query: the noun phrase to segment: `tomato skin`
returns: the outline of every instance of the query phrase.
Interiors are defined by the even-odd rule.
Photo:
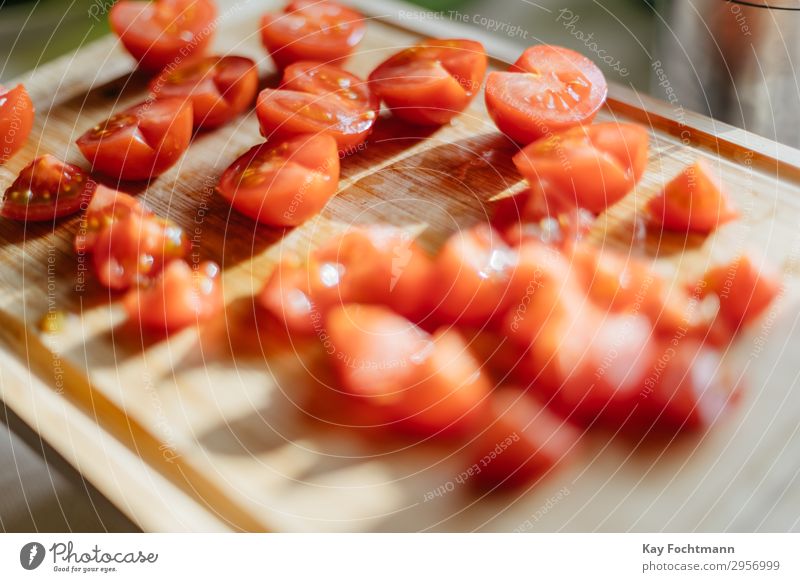
[[[683,170],[665,186],[663,190],[647,204],[650,223],[665,229],[679,232],[708,234],[714,231],[717,227],[738,217],[738,213],[731,204],[720,181],[716,178],[707,163],[701,159]]]
[[[550,216],[580,208],[598,214],[621,199],[633,188],[643,175],[647,162],[649,137],[645,128],[638,125],[613,122],[607,122],[585,127],[579,127],[533,142],[515,155],[513,160],[518,170],[529,182],[533,199]]]
[[[0,84],[0,167],[4,164],[20,150],[26,143],[33,126],[35,108],[24,86],[20,84],[13,89],[7,90]]]
[[[236,56],[209,56],[184,63],[173,69],[167,69],[149,83],[151,94],[156,98],[174,98],[189,99],[192,103],[194,127],[208,129],[215,128],[226,124],[245,111],[254,101],[258,88],[258,72],[255,62],[248,58]]]
[[[211,0],[158,0],[154,2],[123,0],[116,3],[111,10],[109,17],[112,30],[120,39],[126,50],[138,61],[140,68],[149,71],[159,71],[172,63],[176,64],[193,55],[201,55],[205,52],[215,33],[217,13],[216,3]]]
[[[146,101],[115,115],[85,133],[76,142],[83,155],[92,165],[92,169],[113,178],[132,181],[147,180],[164,172],[174,165],[188,148],[192,136],[193,116],[191,103],[180,99],[162,99],[154,101]]]
[[[96,185],[79,167],[65,163],[47,154],[34,160],[22,170],[17,178],[6,191],[0,213],[3,217],[24,221],[50,221],[78,212],[81,208],[93,195]]]
[[[220,280],[220,267],[214,262],[205,262],[192,269],[184,260],[174,260],[169,263],[150,287],[135,289],[129,292],[124,299],[124,304],[131,321],[137,322],[141,329],[159,332],[172,332],[210,319],[222,311],[224,304]]]
[[[366,31],[365,19],[359,12],[331,1],[323,2],[293,2],[286,6],[284,13],[267,14],[262,17],[261,26],[262,43],[270,54],[278,69],[283,69],[294,62],[312,60],[328,64],[332,64],[347,58],[361,41]]]
[[[514,387],[500,388],[490,396],[485,430],[478,435],[470,447],[471,467],[478,469],[472,478],[474,485],[481,489],[492,490],[498,488],[508,489],[521,487],[534,483],[571,458],[580,441],[581,431],[537,403],[527,392]]]
[[[87,208],[86,214],[82,217],[80,226],[75,241],[75,252],[80,255],[92,252],[100,234],[109,224],[132,213],[145,215],[150,213],[137,199],[129,195],[98,184],[95,189],[93,197]]]
[[[297,226],[320,212],[337,191],[340,167],[337,145],[333,137],[323,135],[300,135],[282,142],[271,141],[254,147],[237,159],[221,176],[217,190],[239,212],[263,224],[278,227]]]
[[[527,49],[507,72],[491,72],[487,79],[485,95],[487,110],[500,131],[518,143],[528,144],[543,137],[558,133],[579,125],[588,125],[605,102],[607,94],[607,84],[601,71],[591,60],[569,49],[550,45],[538,45]]]

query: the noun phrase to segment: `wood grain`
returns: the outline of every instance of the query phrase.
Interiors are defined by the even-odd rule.
[[[386,221],[412,231],[431,252],[453,231],[486,219],[493,201],[522,187],[509,160],[513,149],[495,130],[479,101],[449,126],[435,131],[415,129],[385,117],[363,151],[344,160],[340,192],[317,219],[286,233],[261,227],[234,212],[212,191],[218,175],[234,158],[260,140],[253,113],[216,132],[198,135],[181,164],[140,191],[149,206],[187,228],[199,256],[223,264],[226,317],[167,339],[142,336],[126,325],[116,297],[97,285],[71,249],[78,220],[28,227],[0,221],[0,337],[3,349],[2,398],[124,510],[148,530],[207,529],[317,531],[412,530],[624,530],[800,530],[800,448],[796,311],[800,173],[797,152],[690,114],[677,121],[669,107],[618,87],[602,118],[634,119],[652,126],[652,152],[646,177],[636,191],[602,217],[593,235],[597,243],[627,248],[637,210],[669,177],[698,156],[706,157],[727,184],[744,217],[709,239],[651,239],[645,250],[676,282],[745,249],[755,249],[784,271],[786,290],[774,310],[735,345],[728,357],[750,384],[743,407],[704,436],[659,449],[626,445],[601,434],[593,439],[574,466],[519,494],[479,496],[467,484],[429,502],[425,494],[447,485],[464,469],[456,445],[404,442],[377,443],[336,424],[339,412],[327,397],[329,381],[314,345],[287,344],[276,326],[255,324],[251,298],[282,253],[302,252],[353,223]],[[0,188],[35,154],[47,152],[81,161],[73,144],[78,135],[109,114],[144,98],[146,81],[110,37],[41,68],[24,78],[39,111],[33,137],[25,150],[0,171]],[[271,83],[271,64],[259,45],[255,17],[277,2],[244,3],[229,7],[214,46],[218,52],[249,55],[259,62],[264,83]],[[403,25],[374,18],[364,43],[347,67],[363,76],[387,55],[418,38]],[[68,316],[60,331],[40,332],[38,322],[53,310]]]

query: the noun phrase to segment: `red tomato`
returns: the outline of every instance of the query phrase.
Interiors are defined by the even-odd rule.
[[[87,132],[77,140],[77,145],[94,170],[120,180],[147,180],[164,172],[177,162],[189,146],[192,135],[192,104],[182,99],[161,99],[144,102],[115,115]]]
[[[217,10],[215,3],[211,0],[169,0],[141,1],[123,0],[116,3],[110,11],[110,20],[111,28],[120,39],[126,50],[138,61],[141,68],[152,71],[160,70],[169,65],[175,66],[190,56],[203,54],[211,41],[216,28]]]
[[[90,200],[96,185],[79,167],[65,163],[47,154],[36,159],[26,166],[5,193],[0,213],[3,217],[25,221],[49,221],[78,212]]]
[[[487,58],[484,47],[476,41],[457,39],[429,39],[394,55],[379,65],[369,76],[370,83],[374,90],[398,118],[411,123],[423,125],[441,125],[447,123],[466,108],[480,89],[487,67]]]
[[[171,261],[184,257],[188,250],[188,242],[182,229],[170,221],[149,214],[130,213],[112,222],[98,235],[93,251],[95,270],[101,283],[113,290],[124,290],[132,286],[146,283],[161,272],[164,266]]]
[[[508,72],[491,72],[487,79],[485,98],[488,111],[498,128],[515,141],[525,144],[575,126],[590,123],[604,103],[607,95],[607,84],[601,71],[592,61],[580,54],[565,48],[548,45],[539,45],[527,49]]]
[[[527,392],[514,388],[503,388],[490,395],[487,426],[470,446],[474,484],[485,489],[520,487],[534,483],[571,457],[581,437],[580,431],[541,406]]]
[[[4,164],[25,145],[32,128],[34,119],[34,106],[24,86],[20,85],[8,91],[0,84],[0,165]]]
[[[462,231],[452,236],[440,251],[435,261],[433,283],[430,292],[436,315],[443,321],[450,323],[458,322],[467,325],[481,325],[496,317],[502,316],[511,298],[508,291],[509,281],[517,261],[516,252],[507,246],[498,233],[489,224],[481,224],[466,231]]]
[[[111,223],[132,213],[145,215],[150,213],[137,199],[127,194],[113,190],[102,185],[97,185],[86,213],[82,218],[79,230],[75,240],[75,249],[78,254],[82,254],[93,251],[100,233]]]
[[[517,170],[529,181],[534,201],[550,216],[580,208],[598,214],[624,197],[635,185],[643,175],[647,162],[649,138],[646,129],[639,125],[611,122],[584,127],[578,127],[537,141],[529,145],[513,157]]]
[[[261,223],[280,227],[297,226],[317,214],[337,192],[340,168],[339,157],[335,140],[327,135],[301,135],[280,143],[268,142],[254,147],[235,161],[221,176],[217,190],[239,212]]]
[[[320,96],[325,95],[332,95],[338,98],[342,104],[355,111],[371,110],[377,112],[380,106],[379,98],[371,91],[369,83],[337,66],[324,64],[314,61],[301,61],[291,65],[284,70],[280,89],[309,93]]]
[[[216,263],[206,262],[199,265],[194,269],[182,260],[174,260],[167,265],[151,287],[131,290],[123,301],[131,321],[137,322],[142,329],[171,332],[210,319],[223,310],[224,305],[220,279],[220,268]]]
[[[328,316],[326,328],[330,338],[329,354],[339,371],[344,389],[356,397],[363,398],[383,411],[387,420],[401,430],[427,436],[435,434],[462,434],[473,429],[483,414],[483,408],[491,386],[470,353],[462,336],[455,329],[443,330],[430,337],[410,322],[383,307],[352,304],[334,309]]]
[[[258,88],[258,72],[255,62],[248,58],[233,56],[211,56],[190,61],[175,68],[167,68],[149,84],[151,92],[156,98],[174,98],[189,99],[192,104],[195,127],[212,128],[218,127],[227,123],[245,111],[254,101]]]
[[[733,207],[724,191],[722,184],[713,174],[705,161],[699,160],[686,168],[667,184],[661,193],[651,200],[648,205],[649,216],[652,224],[661,225],[664,229],[682,232],[708,234],[721,225],[736,218],[739,214]]]
[[[262,18],[261,25],[262,42],[278,68],[282,69],[297,61],[312,60],[328,64],[347,58],[361,41],[366,31],[364,17],[356,11],[331,1],[300,1],[290,3],[286,8],[284,13],[267,14]]]

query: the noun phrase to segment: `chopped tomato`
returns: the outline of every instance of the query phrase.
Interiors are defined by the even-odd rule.
[[[355,111],[372,110],[377,112],[380,106],[379,99],[371,90],[368,82],[350,73],[339,67],[312,61],[301,61],[288,66],[284,71],[280,88],[288,90],[314,94],[319,96],[332,95],[338,98],[342,104]]]
[[[0,213],[3,217],[25,221],[48,221],[78,212],[91,198],[96,185],[79,167],[65,163],[47,154],[36,159],[23,169],[5,193]]]
[[[211,56],[189,61],[175,68],[167,68],[149,84],[151,92],[156,98],[178,98],[191,100],[195,127],[210,128],[218,127],[227,123],[245,111],[254,101],[258,88],[258,72],[255,62],[248,58],[236,56]]]
[[[170,221],[150,214],[129,213],[112,222],[99,234],[93,250],[94,265],[98,278],[102,284],[113,290],[124,290],[130,287],[146,283],[160,273],[164,266],[173,260],[184,257],[188,250],[188,242],[182,229]]]
[[[130,319],[138,323],[142,329],[171,332],[210,319],[223,310],[224,305],[222,291],[220,284],[220,267],[214,262],[205,262],[192,269],[184,260],[174,260],[168,264],[151,286],[130,291],[123,301]]]
[[[331,136],[324,135],[301,135],[282,142],[268,142],[254,147],[235,161],[221,176],[217,190],[239,212],[261,223],[282,227],[299,225],[318,213],[337,192],[340,167],[336,142]]]
[[[77,140],[77,145],[94,170],[120,180],[147,180],[164,172],[175,164],[187,149],[191,140],[193,116],[191,103],[181,99],[160,99],[141,103],[113,116],[87,132]]]
[[[267,14],[262,18],[261,25],[262,42],[278,68],[282,69],[297,61],[312,60],[328,64],[347,58],[361,41],[366,31],[365,19],[359,12],[331,1],[308,0],[291,2],[285,9],[284,13]]]
[[[398,118],[411,123],[422,125],[441,125],[447,123],[466,108],[480,89],[487,67],[487,58],[484,47],[476,41],[457,39],[428,39],[394,55],[379,65],[368,77],[374,90]]]
[[[718,226],[736,218],[738,214],[729,200],[720,181],[716,177],[705,161],[699,160],[686,168],[667,184],[659,194],[648,203],[648,210],[651,223],[661,225],[664,229],[683,232],[707,234],[715,230]]]
[[[407,320],[383,307],[352,304],[334,309],[328,316],[326,329],[330,339],[330,356],[339,371],[344,389],[354,396],[366,400],[383,411],[388,422],[403,431],[426,436],[436,434],[463,434],[475,428],[483,413],[486,398],[492,386],[470,353],[462,336],[454,329],[443,329],[431,337]]]
[[[115,3],[110,13],[111,27],[126,49],[138,62],[141,68],[151,71],[161,70],[170,64],[174,65],[191,56],[203,54],[213,38],[216,26],[217,10],[215,3],[211,0],[167,0],[143,1],[123,0]]]
[[[79,230],[75,240],[75,249],[78,254],[92,252],[100,234],[111,223],[132,213],[145,215],[150,213],[137,199],[129,195],[109,188],[102,185],[97,185],[94,194],[85,214],[82,218]]]
[[[569,49],[550,45],[539,45],[527,49],[508,72],[491,72],[488,77],[485,93],[487,109],[498,128],[512,139],[523,145],[579,125],[589,124],[607,99],[607,84],[601,71],[591,60]]]
[[[569,460],[578,445],[581,435],[579,430],[540,405],[525,391],[514,388],[503,388],[493,393],[489,400],[487,426],[477,437],[470,447],[474,484],[485,489],[521,487],[533,483],[550,473],[559,465]]]
[[[517,168],[530,185],[532,198],[528,205],[535,204],[541,213],[552,216],[579,208],[598,214],[624,197],[635,185],[643,174],[647,163],[648,147],[648,137],[646,129],[639,125],[611,122],[585,127],[580,127],[536,141],[517,153],[513,159]]]
[[[13,89],[9,90],[0,85],[0,165],[4,164],[25,145],[32,128],[34,119],[34,106],[24,86],[20,84]]]

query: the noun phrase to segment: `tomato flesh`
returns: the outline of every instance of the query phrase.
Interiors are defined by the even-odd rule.
[[[34,116],[34,106],[24,86],[20,85],[8,91],[0,84],[0,166],[4,164],[25,145],[33,126]]]
[[[193,116],[191,103],[181,99],[161,99],[142,103],[113,116],[87,132],[76,141],[83,155],[92,165],[93,170],[120,180],[146,180],[161,174],[174,165],[188,148],[192,136]]]
[[[192,103],[194,126],[198,128],[214,128],[226,124],[245,111],[254,101],[258,88],[258,72],[255,62],[248,58],[233,56],[210,56],[188,62],[173,69],[166,69],[150,83],[150,91],[157,98],[177,98],[188,99]]]
[[[254,147],[235,161],[221,176],[217,190],[239,212],[261,223],[278,227],[297,226],[317,214],[337,192],[340,167],[336,141],[328,135],[316,135],[300,135],[282,142],[268,142]]]
[[[95,189],[95,184],[79,167],[65,163],[47,154],[36,159],[26,166],[5,193],[0,213],[3,217],[24,221],[49,221],[78,212],[91,198]]]
[[[102,185],[97,185],[92,198],[82,219],[75,241],[75,249],[78,254],[92,253],[100,234],[107,226],[116,220],[124,217],[131,213],[142,214],[150,214],[148,210],[135,198],[127,194],[114,190]]]
[[[491,72],[487,79],[485,98],[489,114],[499,129],[516,142],[528,144],[543,137],[558,133],[575,126],[589,124],[607,99],[607,84],[601,71],[591,60],[569,49],[550,45],[539,45],[527,49],[507,72]]]
[[[211,0],[156,0],[152,2],[146,1],[122,0],[113,5],[109,17],[112,30],[121,40],[124,47],[138,62],[141,68],[150,71],[158,71],[171,64],[175,65],[193,55],[202,55],[205,51],[213,38],[216,26],[217,12],[216,4]]]

